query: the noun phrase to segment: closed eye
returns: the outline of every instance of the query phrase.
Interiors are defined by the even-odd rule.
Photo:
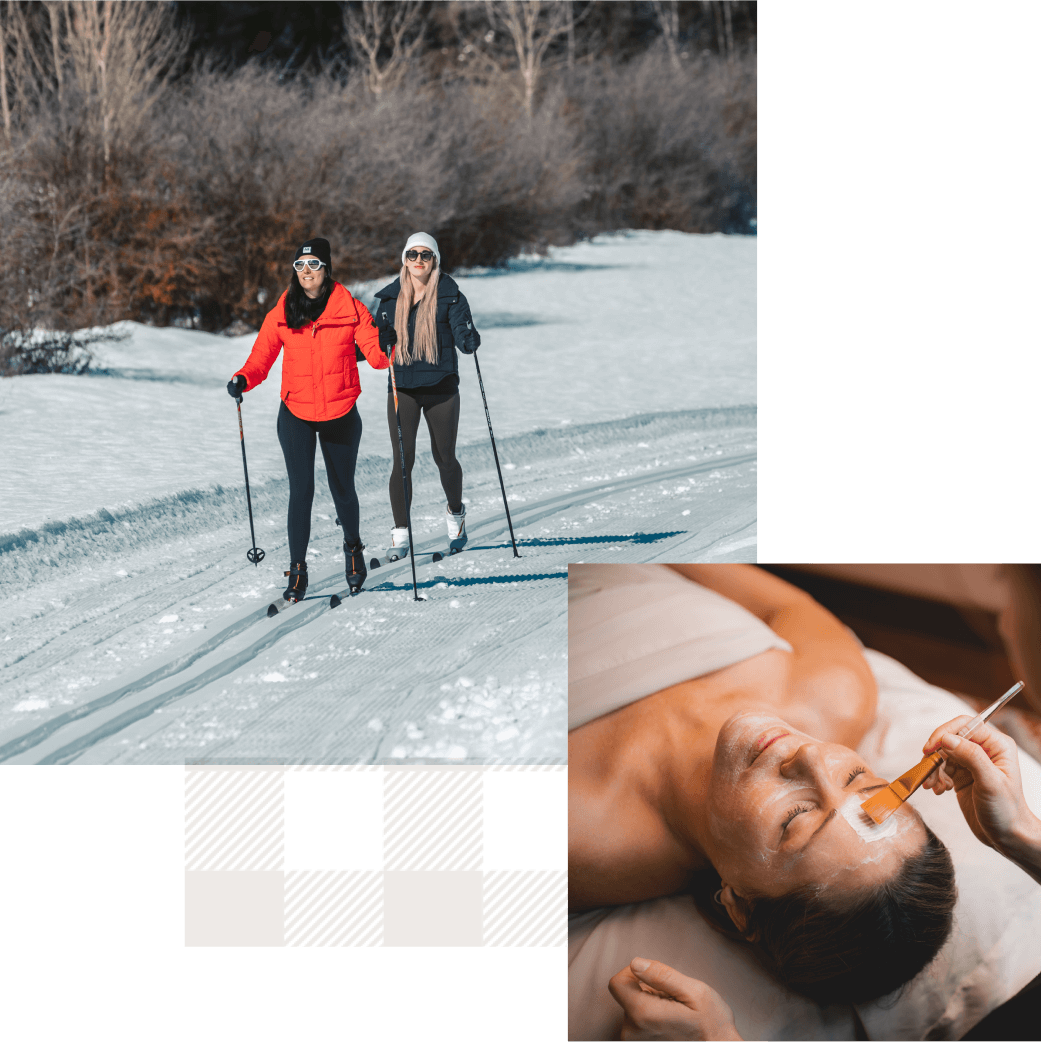
[[[813,809],[813,805],[803,804],[798,804],[790,810],[783,821],[782,832],[785,832],[793,820],[800,814]],[[848,787],[859,775],[866,773],[866,768],[861,766],[854,769],[848,777],[844,787]]]

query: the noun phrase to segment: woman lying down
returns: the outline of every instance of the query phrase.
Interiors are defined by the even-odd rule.
[[[934,957],[950,933],[955,895],[953,863],[945,847],[907,803],[879,827],[860,812],[861,803],[887,784],[855,750],[875,719],[877,687],[858,643],[838,620],[804,593],[768,573],[747,565],[572,565],[569,574],[569,887],[571,912],[690,892],[705,918],[736,941],[751,946],[782,984],[822,1004],[864,1002],[888,993],[912,978]]]

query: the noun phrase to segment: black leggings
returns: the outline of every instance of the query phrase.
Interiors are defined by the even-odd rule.
[[[277,429],[289,476],[290,492],[288,515],[288,533],[291,562],[304,562],[310,535],[311,514],[314,492],[314,470],[316,439],[320,440],[331,494],[343,529],[345,541],[356,544],[359,540],[359,503],[354,487],[354,475],[363,422],[355,407],[343,416],[329,421],[304,421],[292,414],[283,401],[279,409]]]
[[[438,469],[450,511],[458,514],[462,509],[462,469],[455,456],[455,449],[460,409],[459,392],[429,394],[418,389],[412,393],[398,390],[399,411],[406,466],[409,478],[409,499],[412,491],[411,475],[421,412],[425,416],[431,437],[431,452]],[[390,499],[396,528],[404,528],[407,523],[393,394],[388,396],[388,418],[393,449],[393,469],[389,483]]]

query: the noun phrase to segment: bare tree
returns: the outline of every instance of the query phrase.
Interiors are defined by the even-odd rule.
[[[528,117],[532,117],[534,98],[547,50],[557,37],[572,30],[577,21],[573,16],[570,3],[560,0],[485,0],[485,10],[493,32],[505,32],[512,43],[522,83],[524,109]]]
[[[351,48],[366,64],[364,73],[366,85],[371,92],[378,95],[400,83],[423,41],[422,3],[417,0],[401,0],[397,2],[382,2],[378,0],[363,0],[360,11],[345,3],[343,11],[344,28]]]
[[[0,100],[0,108],[6,103],[7,109],[5,127],[11,137],[17,129],[26,129],[37,115],[40,102],[54,96],[54,77],[47,46],[48,31],[41,17],[41,10],[30,3],[11,0],[1,5],[3,26],[0,32],[5,38],[5,46],[0,49],[6,52],[6,75],[0,78],[3,96]],[[8,83],[14,91],[8,93]]]
[[[6,12],[4,7],[0,7],[0,113],[3,119],[5,136],[9,143],[11,138],[11,118],[7,90],[6,55],[8,35],[5,31]]]
[[[110,167],[113,149],[120,139],[132,136],[142,128],[167,81],[187,50],[187,35],[174,27],[172,11],[165,5],[111,0],[92,2],[66,0],[62,7],[68,31],[64,39],[64,45],[79,88],[87,98],[89,127],[101,139],[105,177]],[[56,69],[63,64],[59,58]]]
[[[703,10],[711,10],[713,23],[716,29],[716,45],[719,49],[719,53],[725,55],[728,60],[734,58],[734,0],[701,0],[701,6]]]
[[[54,72],[56,83],[56,92],[59,109],[61,108],[63,100],[63,63],[61,54],[60,3],[50,0],[44,4],[48,13],[50,26]]]
[[[575,59],[575,36],[574,31],[575,25],[575,21],[573,13],[573,4],[572,0],[564,0],[567,11],[567,65],[569,69],[574,67]]]
[[[678,0],[652,0],[654,9],[663,35],[671,62],[674,68],[679,69],[681,65],[677,48],[679,33]]]

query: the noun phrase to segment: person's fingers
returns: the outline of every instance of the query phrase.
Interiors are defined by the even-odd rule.
[[[999,755],[1005,751],[1003,743],[992,739],[988,742],[990,750],[970,739],[962,738],[954,734],[946,734],[942,740],[942,746],[952,764],[966,768],[971,774],[974,782],[985,786],[1004,783],[1008,776],[992,761],[992,755]]]
[[[972,716],[958,716],[936,728],[924,745],[922,751],[925,756],[939,750],[942,737],[947,733],[954,733],[965,724],[971,722]]]
[[[613,976],[609,981],[608,988],[611,995],[622,1008],[627,1016],[639,1019],[640,1009],[653,998],[642,990],[639,979],[632,973],[631,969],[627,966]]]
[[[707,986],[700,981],[687,977],[668,965],[657,961],[635,958],[630,964],[630,968],[636,977],[657,991],[692,1007],[696,1005],[701,993]]]
[[[979,770],[987,771],[987,765],[983,758],[990,762],[992,768],[1000,771],[1013,778],[1018,778],[1018,756],[1015,742],[1002,732],[986,723],[977,726],[970,738],[962,740],[955,733],[973,718],[956,718],[936,730],[925,747],[944,752],[948,761],[945,770],[952,779],[954,788],[959,788],[969,780],[958,775],[958,767],[963,768],[975,777],[972,767],[973,763],[979,764]],[[963,755],[951,755],[952,750],[960,746],[957,737],[980,752],[976,753],[965,746]],[[939,790],[934,779],[932,786],[934,792]]]

